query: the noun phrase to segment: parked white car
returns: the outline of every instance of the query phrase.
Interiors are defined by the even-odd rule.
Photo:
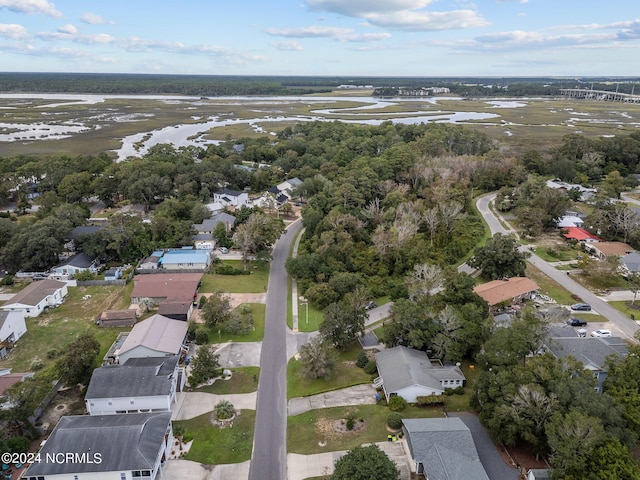
[[[612,335],[610,330],[603,329],[600,329],[596,330],[591,333],[591,337],[611,337]]]

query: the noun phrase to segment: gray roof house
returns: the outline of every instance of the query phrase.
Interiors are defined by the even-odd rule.
[[[60,305],[69,292],[66,283],[51,279],[46,279],[33,282],[28,285],[6,303],[0,307],[0,310],[11,311],[22,311],[25,317],[37,317],[44,311],[50,307],[54,307]]]
[[[490,480],[480,460],[473,438],[469,429],[459,417],[448,417],[446,418],[435,418],[403,419],[403,428],[412,457],[416,465],[416,473],[421,474],[430,480]]]
[[[82,252],[68,258],[58,265],[53,268],[49,278],[60,280],[65,280],[80,272],[89,270],[93,273],[97,273],[97,259],[89,256],[86,253]]]
[[[124,413],[142,413],[152,411],[170,411],[176,399],[176,392],[183,388],[185,376],[180,374],[178,365],[179,356],[175,355],[170,357],[159,357],[131,358],[121,365],[108,365],[94,369],[85,397],[85,404],[89,415],[108,415]]]
[[[216,229],[217,225],[221,223],[225,225],[227,232],[231,230],[234,226],[236,221],[236,217],[225,212],[221,212],[212,216],[211,218],[203,220],[202,224],[193,224],[194,229],[199,233],[211,233]]]
[[[103,480],[116,480],[136,478],[155,480],[162,476],[162,465],[169,456],[173,442],[173,435],[171,425],[171,412],[155,412],[124,415],[85,416],[63,416],[60,420],[40,451],[40,458],[54,461],[33,462],[22,476],[27,479],[66,480],[74,478],[99,478]]]
[[[418,396],[424,396],[442,394],[446,388],[455,388],[464,385],[465,377],[458,366],[443,366],[438,362],[431,361],[425,352],[402,346],[398,346],[393,348],[384,350],[375,355],[378,371],[380,375],[374,382],[378,386],[383,388],[387,401],[391,395],[400,395],[409,403],[415,403]]]
[[[187,338],[188,322],[171,319],[157,314],[136,324],[115,354],[119,363],[124,364],[129,358],[158,357],[169,357],[175,355],[179,355],[183,352]]]
[[[621,267],[626,273],[636,273],[640,272],[640,253],[634,251],[620,257]]]
[[[625,341],[619,337],[588,337],[584,338],[580,337],[561,337],[559,338],[548,338],[543,347],[543,351],[547,351],[553,354],[557,358],[565,358],[570,356],[578,360],[583,364],[585,369],[592,371],[597,381],[597,391],[602,393],[602,385],[607,375],[605,363],[606,358],[610,355],[617,355],[624,358],[628,353],[628,347]]]

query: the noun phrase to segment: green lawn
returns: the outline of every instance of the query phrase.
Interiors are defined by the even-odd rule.
[[[254,330],[245,335],[239,335],[208,329],[208,343],[224,343],[229,341],[240,342],[252,342],[261,341],[264,336],[265,314],[266,308],[266,304],[252,304],[246,304],[250,306],[254,322]],[[236,311],[242,307],[242,305],[233,310]],[[204,325],[200,328],[206,328]]]
[[[218,380],[211,385],[200,387],[194,391],[221,395],[232,394],[241,394],[253,392],[257,390],[257,384],[259,377],[260,367],[241,367],[229,369],[233,372],[230,380]],[[256,378],[254,381],[254,375]]]
[[[324,318],[323,313],[315,308],[311,304],[305,305],[298,302],[298,328],[300,332],[308,332],[317,331]],[[307,310],[309,317],[307,322]]]
[[[579,299],[574,296],[567,290],[538,269],[527,263],[526,270],[526,276],[536,282],[540,287],[540,293],[544,294],[556,300],[558,304],[570,305],[577,302]]]
[[[612,301],[607,303],[612,306],[631,319],[632,314],[636,319],[640,320],[640,310],[633,309],[628,306],[631,302],[629,301]],[[637,299],[635,304],[640,306],[640,298]]]
[[[386,441],[388,433],[386,426],[387,415],[391,412],[386,405],[364,405],[348,407],[340,407],[312,410],[296,416],[288,417],[287,434],[287,449],[288,453],[311,454],[352,449],[364,443]],[[356,420],[362,419],[365,423],[365,429],[360,432],[335,433],[331,428],[331,423],[336,420],[344,419],[349,415],[354,415]],[[443,411],[441,407],[436,407],[425,409],[409,406],[400,414],[405,418],[443,418]],[[326,442],[325,447],[319,447],[318,442]]]
[[[210,423],[210,412],[189,420],[181,421],[175,421],[173,425],[183,425],[185,429],[185,435],[187,439],[194,438],[189,452],[182,458],[207,465],[240,463],[251,459],[255,418],[255,410],[242,410],[240,415],[234,420],[232,428],[219,429]]]
[[[354,363],[361,348],[358,343],[347,350],[339,353],[338,357],[337,366],[333,374],[329,380],[317,379],[310,381],[303,379],[300,372],[301,368],[300,363],[293,357],[289,362],[287,368],[287,394],[288,398],[301,397],[352,386],[371,382],[371,375],[365,373],[364,370],[358,367]]]
[[[231,293],[262,293],[266,291],[267,287],[269,272],[269,265],[262,262],[249,262],[248,269],[251,273],[248,275],[221,275],[209,273],[203,275],[200,293],[211,293],[217,291],[221,291]],[[231,265],[239,269],[243,268],[241,260],[229,260],[222,263]]]
[[[577,260],[578,255],[584,255],[584,252],[580,250],[565,248],[538,247],[534,251],[534,253],[543,259],[548,262],[555,262],[562,261]]]
[[[39,317],[26,319],[27,331],[19,340],[15,349],[11,351],[7,358],[0,361],[0,368],[10,368],[16,372],[28,372],[33,361],[36,358],[42,361],[45,366],[55,361],[55,358],[48,358],[48,353],[55,351],[59,354],[74,340],[82,333],[93,333],[101,345],[100,360],[105,354],[121,330],[129,332],[130,328],[101,328],[95,325],[96,316],[105,310],[127,308],[130,302],[130,293],[133,286],[133,282],[126,286],[80,287],[70,287],[68,296],[60,307],[51,309],[48,313],[42,313]],[[92,295],[90,300],[82,300],[83,295]]]

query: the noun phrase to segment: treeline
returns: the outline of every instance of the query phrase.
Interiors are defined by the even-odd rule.
[[[507,96],[539,96],[558,95],[561,88],[592,88],[596,90],[615,91],[622,93],[632,93],[640,78],[609,79],[603,78],[564,79],[535,77],[517,77],[497,78],[475,77],[313,77],[255,76],[187,75],[60,73],[10,73],[0,73],[0,92],[5,93],[39,92],[44,93],[140,94],[167,94],[197,96],[270,95],[298,95],[330,91],[341,85],[372,85],[382,95],[401,87],[412,89],[427,87],[448,87],[452,94],[466,97]]]

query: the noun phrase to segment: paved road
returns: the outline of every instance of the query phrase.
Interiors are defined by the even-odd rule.
[[[570,292],[580,297],[583,302],[591,304],[593,309],[605,317],[611,322],[625,335],[632,338],[635,332],[640,328],[636,323],[613,307],[608,304],[593,293],[574,280],[564,271],[557,270],[547,262],[531,252],[528,252],[531,254],[527,261],[540,270]],[[481,196],[477,201],[477,207],[483,217],[490,227],[492,234],[501,233],[503,234],[514,233],[512,229],[508,229],[504,227],[489,208],[489,203],[495,199],[496,193]],[[522,249],[528,251],[527,247],[522,247]]]
[[[286,233],[276,242],[272,255],[267,294],[265,329],[260,362],[261,369],[258,390],[253,452],[249,473],[249,480],[278,479],[286,479],[287,456],[286,447],[287,404],[286,391],[286,359],[287,275],[284,266],[293,239],[302,226],[302,222],[296,222],[290,226]]]

